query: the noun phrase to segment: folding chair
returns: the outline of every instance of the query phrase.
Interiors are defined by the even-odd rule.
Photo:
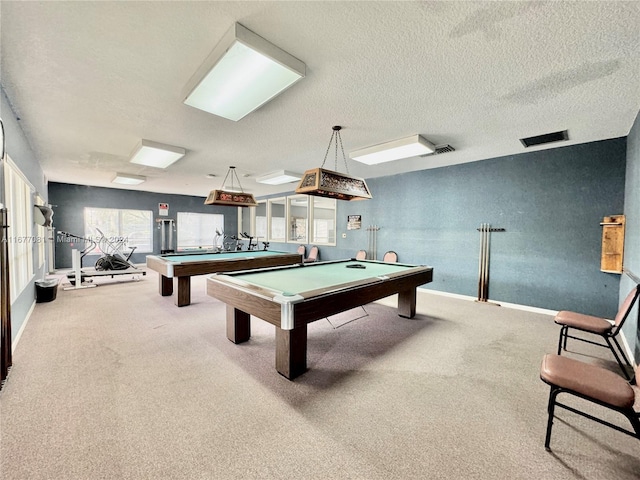
[[[297,251],[296,253],[301,255],[303,259],[305,258],[306,254],[306,249],[305,245],[302,245],[302,244],[298,246]]]
[[[318,261],[319,250],[317,246],[313,246],[310,248],[309,255],[302,261],[305,263],[310,263]]]
[[[355,259],[358,260],[365,260],[367,256],[367,252],[364,250],[359,250],[356,254]]]
[[[398,258],[398,256],[396,252],[392,251],[388,251],[384,254],[383,258],[383,262],[392,263],[393,263],[397,262]]]
[[[548,354],[543,357],[540,375],[541,380],[551,386],[548,404],[548,417],[545,444],[545,449],[550,450],[550,443],[555,407],[560,407],[640,440],[640,414],[634,410],[635,394],[633,387],[621,377],[615,373],[601,367],[558,355]],[[628,430],[570,406],[564,404],[557,401],[557,396],[562,393],[569,394],[621,413],[630,421],[634,431]],[[635,372],[640,374],[640,366]]]
[[[613,323],[603,318],[583,314],[569,311],[560,311],[554,319],[555,323],[562,326],[560,331],[557,354],[560,355],[562,349],[566,350],[567,344],[567,339],[571,338],[602,347],[609,348],[613,354],[626,379],[631,380],[626,368],[619,357],[621,356],[627,367],[633,368],[616,338],[621,330],[622,326],[629,315],[640,294],[640,284],[637,284],[630,292],[622,304],[615,318]],[[570,328],[583,332],[601,336],[605,341],[607,345],[582,338],[573,336],[568,333]]]

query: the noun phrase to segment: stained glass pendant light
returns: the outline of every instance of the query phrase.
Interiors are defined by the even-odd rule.
[[[348,201],[370,199],[372,197],[364,179],[352,176],[348,172],[348,168],[340,134],[341,126],[334,126],[331,138],[321,166],[317,168],[305,171],[304,175],[294,193],[333,198]],[[332,145],[335,141],[335,167],[336,171],[328,170],[323,168]],[[345,166],[346,173],[337,172],[338,156],[338,144],[339,142]]]
[[[239,179],[235,170],[235,166],[230,166],[222,184],[222,189],[214,190],[211,191],[203,204],[210,205],[218,205],[242,207],[257,206],[258,204],[252,194],[246,193],[243,190]],[[234,184],[234,176],[236,181],[237,180],[240,191],[236,191]],[[226,186],[227,178],[231,178],[231,186],[230,188]]]

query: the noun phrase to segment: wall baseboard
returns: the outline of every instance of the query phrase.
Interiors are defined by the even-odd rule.
[[[559,312],[557,311],[524,305],[502,302],[498,300],[491,300],[494,302],[502,306],[509,308],[554,316]],[[451,293],[428,289],[418,287],[418,291],[436,295],[445,296],[475,302],[477,298],[465,295]]]
[[[23,322],[12,343],[12,352],[14,352],[23,332],[34,310],[36,304],[35,299],[27,313]]]

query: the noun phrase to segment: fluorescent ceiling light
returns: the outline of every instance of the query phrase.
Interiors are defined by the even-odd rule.
[[[357,161],[370,165],[372,165],[435,152],[435,146],[430,142],[419,135],[414,135],[402,139],[396,140],[350,152],[350,158]]]
[[[131,155],[130,162],[143,165],[159,168],[166,168],[184,156],[187,151],[182,148],[142,139]]]
[[[290,171],[284,170],[277,171],[262,175],[256,178],[256,182],[265,184],[274,185],[279,185],[293,182],[298,181],[302,178],[302,175]]]
[[[117,173],[115,177],[112,181],[112,183],[127,185],[137,185],[142,183],[146,181],[146,177],[142,176],[129,174]]]
[[[270,100],[305,76],[305,64],[281,49],[237,23],[225,35],[189,81],[184,91],[185,104],[234,121],[238,121]]]

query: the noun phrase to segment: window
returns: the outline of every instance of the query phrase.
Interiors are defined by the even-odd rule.
[[[308,243],[308,211],[309,195],[295,195],[287,197],[288,205],[288,232],[287,241],[295,243]]]
[[[336,245],[336,200],[319,197],[313,197],[313,207],[312,212],[313,218],[312,243],[315,244]]]
[[[178,250],[193,249],[211,249],[218,246],[222,246],[223,239],[219,234],[224,233],[224,215],[220,214],[206,214],[183,212],[178,212],[177,217],[177,235],[178,239],[177,246]]]
[[[269,211],[269,234],[268,241],[285,242],[286,240],[286,205],[285,198],[268,199]]]
[[[33,188],[18,168],[6,154],[4,165],[5,198],[8,215],[8,222],[9,228],[7,238],[9,242],[10,288],[11,302],[14,302],[33,278],[33,209],[32,192]]]
[[[254,232],[256,239],[267,237],[267,241],[295,243],[300,244],[308,243],[322,245],[336,245],[336,217],[337,203],[335,199],[305,195],[291,195],[260,201],[255,209],[254,218],[250,219],[249,214],[242,214],[239,224],[243,230]],[[247,227],[255,224],[255,229],[249,231]]]
[[[255,207],[255,234],[257,238],[263,238],[266,242],[267,238],[267,205],[266,201],[258,202],[258,207]]]
[[[237,207],[238,215],[238,234],[245,233],[249,235],[254,236],[254,229],[251,227],[254,223],[255,211],[255,207]]]
[[[136,247],[136,253],[148,253],[153,251],[153,236],[152,211],[121,209],[98,208],[84,207],[85,237],[96,241],[98,245],[89,253],[113,253],[119,249],[124,254],[123,249]]]

